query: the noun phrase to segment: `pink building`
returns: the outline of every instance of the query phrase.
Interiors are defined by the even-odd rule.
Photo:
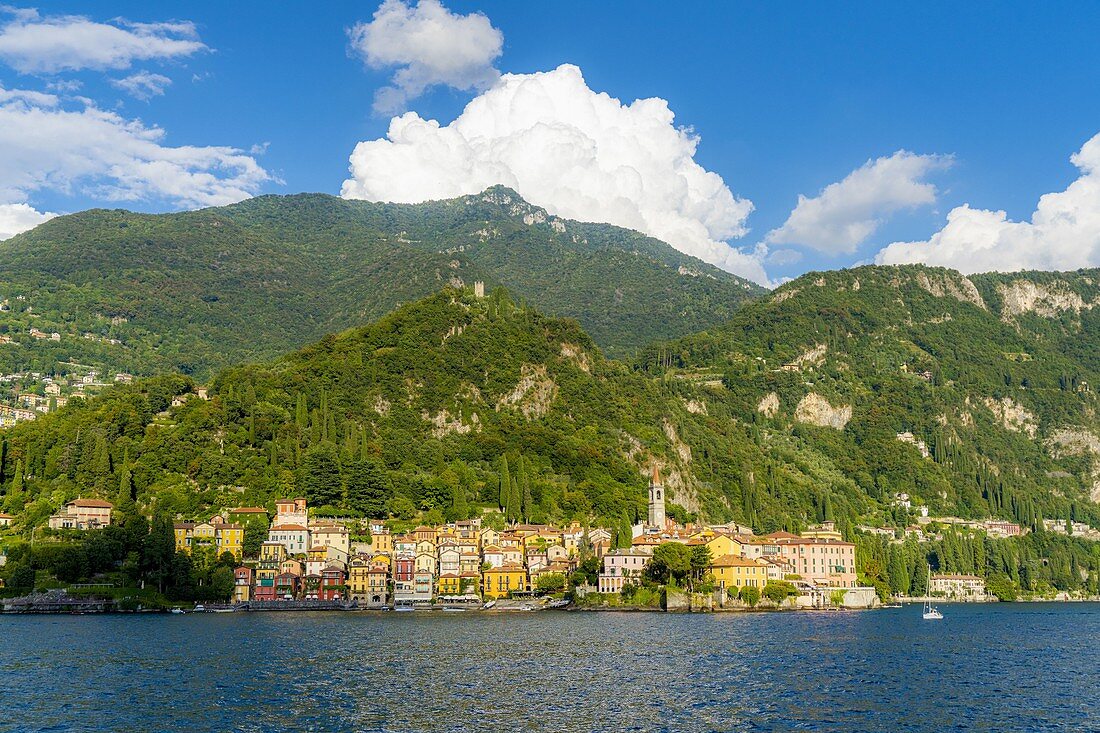
[[[781,538],[776,541],[782,548],[783,556],[803,579],[818,585],[841,587],[857,587],[855,563],[855,544],[831,539],[813,538]]]
[[[619,593],[625,584],[638,582],[646,564],[652,556],[652,552],[636,549],[622,549],[606,553],[603,557],[603,568],[598,577],[598,592],[603,593]]]

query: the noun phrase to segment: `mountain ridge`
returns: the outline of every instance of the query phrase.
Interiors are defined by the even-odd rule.
[[[448,284],[504,285],[546,311],[580,319],[605,349],[618,356],[630,355],[650,340],[688,333],[724,320],[741,303],[764,290],[641,234],[609,225],[574,222],[551,216],[501,186],[478,195],[422,204],[376,204],[321,194],[258,197],[225,207],[170,214],[137,214],[117,209],[97,209],[57,218],[0,244],[0,296],[29,298],[36,314],[12,324],[25,329],[32,319],[67,335],[119,340],[118,350],[76,342],[60,348],[48,345],[50,353],[32,363],[41,368],[52,354],[141,374],[180,370],[202,377],[238,361],[269,358],[321,336],[379,316]],[[23,368],[33,361],[11,351],[0,354],[8,369]]]

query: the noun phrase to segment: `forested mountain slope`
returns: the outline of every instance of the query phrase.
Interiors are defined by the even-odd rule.
[[[578,318],[601,346],[613,355],[628,355],[654,339],[676,337],[721,323],[745,300],[764,293],[761,288],[679,252],[664,243],[623,228],[561,220],[523,201],[511,190],[497,187],[475,196],[415,205],[379,204],[316,194],[259,197],[226,207],[174,214],[147,215],[118,210],[92,210],[55,219],[0,244],[0,299],[8,303],[0,315],[0,330],[16,341],[0,348],[0,370],[64,371],[68,362],[141,375],[180,371],[203,379],[230,364],[268,359],[331,333],[368,321],[449,284],[507,285],[516,296],[552,314]],[[58,341],[28,337],[31,328],[60,335]]]
[[[646,350],[643,368],[679,381],[719,383],[725,400],[738,419],[757,422],[766,442],[795,443],[813,451],[870,497],[886,503],[898,493],[908,493],[936,515],[953,514],[966,517],[1003,516],[1034,526],[1041,517],[1073,518],[1097,524],[1100,495],[1100,420],[1094,387],[1100,384],[1100,272],[1022,273],[964,277],[955,271],[917,267],[872,267],[806,275],[741,310],[723,327]]]

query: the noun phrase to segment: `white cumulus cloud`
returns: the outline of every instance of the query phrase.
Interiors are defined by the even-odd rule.
[[[351,178],[343,183],[342,195],[347,198],[412,203],[477,193],[494,184],[508,185],[529,201],[565,218],[609,223],[634,229],[665,241],[684,252],[760,283],[769,283],[762,263],[766,247],[746,253],[729,245],[726,240],[744,235],[752,202],[735,197],[718,174],[706,170],[694,160],[698,139],[688,130],[674,126],[674,116],[665,99],[639,99],[627,105],[608,95],[589,90],[578,67],[564,64],[553,71],[530,74],[504,74],[493,87],[470,102],[459,117],[446,126],[411,112],[392,119],[386,138],[358,143],[350,158]]]
[[[952,268],[967,273],[990,271],[1013,271],[1025,269],[1066,270],[1100,266],[1100,133],[1087,141],[1070,159],[1079,170],[1079,176],[1063,191],[1042,195],[1029,221],[1019,222],[1009,220],[1005,211],[976,210],[968,205],[956,207],[948,214],[946,225],[926,241],[893,243],[879,252],[875,260],[880,264],[921,263]]]
[[[111,84],[140,100],[148,100],[155,96],[163,95],[166,88],[172,83],[170,78],[163,75],[146,71],[141,71],[123,78],[112,80]]]
[[[950,166],[952,159],[947,156],[915,154],[902,150],[890,156],[868,161],[841,180],[827,186],[816,197],[799,196],[797,205],[784,224],[767,235],[765,241],[770,244],[801,245],[832,254],[852,254],[891,215],[897,211],[934,203],[937,195],[936,187],[924,179],[932,172]]]
[[[41,92],[0,89],[0,203],[22,203],[34,192],[45,189],[70,193],[78,192],[107,201],[160,200],[184,207],[223,205],[247,198],[273,177],[253,157],[236,148],[220,146],[167,146],[164,130],[96,107],[88,100],[65,103],[55,96]]]
[[[0,26],[0,59],[22,73],[53,73],[86,69],[104,70],[128,68],[136,61],[185,57],[208,49],[198,36],[193,23],[182,21],[159,23],[135,23],[119,20],[109,23],[96,22],[84,16],[72,15],[41,16],[35,10],[7,10],[12,19]]]
[[[14,204],[0,204],[0,240],[4,240],[22,232],[29,230],[46,221],[58,215],[50,212],[40,212],[25,203],[16,203]]]
[[[380,89],[375,95],[375,111],[387,114],[403,110],[408,101],[419,96],[432,86],[443,85],[462,90],[484,90],[500,76],[493,63],[502,53],[503,35],[481,12],[462,15],[452,13],[437,0],[421,0],[414,6],[400,0],[385,0],[369,22],[360,23],[349,30],[351,47],[372,69],[398,68],[392,79],[392,85]]]

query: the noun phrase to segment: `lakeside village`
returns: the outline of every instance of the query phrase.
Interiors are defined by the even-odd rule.
[[[235,507],[202,521],[174,523],[174,551],[190,555],[205,552],[237,562],[225,603],[200,605],[201,610],[390,610],[480,608],[523,610],[564,607],[688,610],[871,608],[881,605],[875,589],[857,584],[855,544],[844,540],[831,521],[797,534],[778,532],[760,536],[742,525],[680,525],[666,515],[664,489],[656,469],[650,482],[647,521],[634,526],[630,548],[613,549],[612,534],[603,528],[517,524],[498,531],[475,519],[395,533],[381,521],[310,517],[306,499],[282,499],[274,502],[274,517],[263,507]],[[103,598],[56,589],[3,600],[5,612],[116,610]],[[112,524],[112,503],[95,499],[77,499],[49,518],[50,529],[91,532]],[[932,575],[931,596],[956,600],[989,600],[983,579],[969,575]],[[254,558],[245,558],[246,533],[263,530],[265,538]],[[1021,531],[1019,526],[1000,521],[988,530],[1011,537]],[[668,590],[663,597],[652,589],[655,578]],[[14,517],[0,513],[0,527],[10,526]]]

